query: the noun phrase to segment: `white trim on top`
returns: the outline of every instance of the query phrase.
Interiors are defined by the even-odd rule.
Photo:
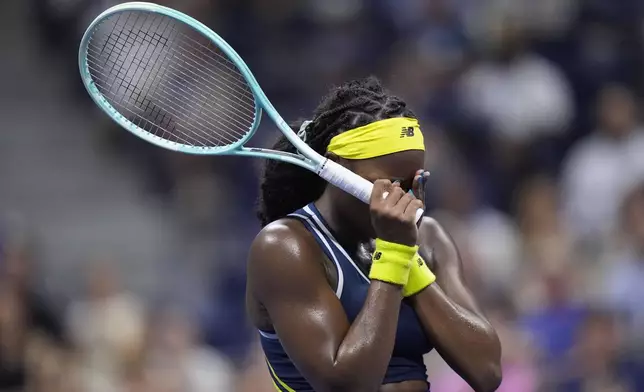
[[[319,231],[314,222],[311,221],[310,217],[295,213],[293,213],[288,216],[295,216],[300,218],[308,222],[315,233],[322,241],[324,245],[327,249],[331,255],[336,266],[336,270],[338,271],[338,284],[335,293],[338,298],[340,298],[343,290],[344,282],[344,276],[343,271],[332,248],[322,233]],[[258,329],[259,334],[263,337],[267,339],[274,340],[279,340],[277,333],[271,333],[263,331]]]
[[[338,274],[338,282],[336,292],[335,292],[337,297],[340,298],[343,290],[344,282],[344,276],[343,271],[339,262],[332,248],[327,241],[323,234],[317,229],[315,224],[311,221],[310,217],[295,213],[293,213],[288,216],[295,216],[301,218],[305,220],[309,223],[311,227],[319,237],[331,255],[336,266]]]
[[[268,339],[275,340],[279,340],[277,334],[275,333],[269,333],[258,329],[259,334],[263,337]]]
[[[310,214],[317,224],[320,230],[322,230],[326,235],[339,250],[347,259],[355,269],[366,282],[370,282],[370,281],[355,263],[353,259],[349,256],[345,250],[338,242],[322,221],[319,218],[311,208],[308,205],[304,207],[304,210]]]

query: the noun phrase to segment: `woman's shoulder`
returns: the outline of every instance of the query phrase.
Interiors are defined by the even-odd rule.
[[[251,245],[251,256],[254,249],[259,250],[259,256],[264,255],[267,251],[270,255],[275,252],[280,253],[287,252],[300,251],[316,243],[312,235],[299,220],[286,217],[275,221],[262,228],[253,241]]]
[[[419,225],[419,239],[423,242],[422,240],[428,238],[432,238],[445,230],[443,228],[435,218],[428,216],[423,216]]]
[[[434,217],[424,216],[419,226],[418,240],[421,255],[425,258],[426,263],[433,269],[438,267],[435,258],[442,258],[441,265],[452,264],[458,267],[460,265],[457,251],[450,234]],[[438,256],[439,254],[443,257]]]
[[[306,275],[316,274],[323,271],[321,260],[325,257],[313,236],[302,223],[295,219],[285,218],[271,223],[263,228],[258,234],[251,245],[248,260],[247,268],[249,276],[255,280],[268,281],[273,280],[296,279]]]

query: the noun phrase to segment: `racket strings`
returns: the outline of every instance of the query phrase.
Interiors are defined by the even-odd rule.
[[[207,144],[205,139],[199,140],[193,132],[187,133],[183,131],[184,126],[178,126],[174,134],[165,128],[169,128],[171,115],[177,116],[182,110],[171,104],[166,104],[164,110],[150,100],[146,99],[144,94],[139,94],[133,93],[134,100],[134,105],[129,105],[125,96],[121,95],[121,99],[117,99],[111,100],[111,104],[121,110],[127,111],[130,114],[134,115],[134,118],[128,118],[137,125],[144,119],[145,124],[152,126],[152,129],[142,128],[147,131],[163,131],[160,136],[169,140],[174,136],[183,143],[206,146]],[[123,87],[123,82],[120,84],[105,82],[98,85],[102,87],[102,92],[107,95],[114,94],[119,87]],[[101,73],[90,66],[90,70],[108,78],[109,76]],[[144,115],[134,109],[135,107],[143,110]],[[187,119],[187,123],[193,125],[194,121]],[[109,90],[104,88],[109,86]],[[185,136],[185,138],[180,137]]]
[[[177,84],[178,81],[170,79],[168,82],[172,85],[174,82],[174,87],[187,94],[198,94],[204,101],[209,108],[215,110],[215,106],[221,108],[226,105],[228,109],[234,109],[234,105],[231,104],[230,99],[226,99],[221,103],[217,102],[217,97],[212,95],[207,89],[201,88],[199,83],[193,83],[196,82],[201,82],[194,77],[189,75],[188,73],[194,74],[196,73],[186,68],[188,67],[176,67],[171,64],[170,63],[169,68],[177,73],[177,77],[181,79],[180,82],[186,82],[183,84]],[[242,122],[231,116],[226,116],[231,123],[244,126]],[[242,116],[246,121],[254,119],[252,116]],[[214,100],[214,106],[211,104],[207,104],[208,100]],[[201,77],[204,84],[208,83],[207,79]],[[246,105],[249,109],[254,110],[254,107],[250,105]],[[213,86],[215,87],[220,89],[219,86]]]
[[[141,120],[145,120],[145,125],[159,125],[163,132],[162,137],[167,138],[173,135],[163,128],[169,118],[168,114],[180,111],[172,104],[167,104],[166,108],[170,109],[167,113],[161,110],[159,106],[154,104],[143,94],[139,91],[131,95],[135,100],[135,105],[143,109],[144,113],[153,116],[154,122],[139,116],[134,119],[135,124],[140,126]],[[180,142],[204,146],[206,142],[186,133],[181,131],[182,127],[178,127],[179,133],[175,135]],[[165,74],[165,67],[158,67],[154,72],[150,72],[143,87],[143,91],[150,89],[154,85],[160,74]],[[131,110],[128,106],[123,103],[125,96],[121,96],[121,100],[116,100],[111,102],[123,110],[127,110],[131,114],[138,114]],[[115,87],[120,87],[120,85],[105,82],[101,85],[109,88],[106,92],[113,92]],[[110,77],[98,71],[94,71],[103,76]],[[117,78],[119,83],[123,84],[122,78]],[[158,91],[152,91],[150,95],[154,95]],[[91,61],[94,57],[89,55]],[[188,119],[188,123],[193,123]],[[91,65],[89,69],[93,69]],[[143,129],[148,130],[148,128]],[[185,136],[185,138],[180,137]]]
[[[253,127],[256,113],[255,99],[243,76],[231,60],[207,38],[172,18],[143,11],[129,11],[113,15],[98,26],[90,39],[87,52],[87,63],[92,80],[105,99],[131,122],[150,134],[175,143],[206,148],[224,147],[243,139]]]
[[[236,93],[236,91],[228,91],[225,89],[231,87],[228,85],[221,86],[211,83],[213,82],[207,79],[208,74],[199,69],[188,69],[188,72],[200,78],[207,86],[215,88],[226,94]],[[248,104],[248,99],[253,100],[254,99],[251,93],[248,93],[246,97],[246,102],[241,98],[233,96],[226,96],[230,100],[235,100],[234,104],[235,103],[244,106],[248,109],[254,110],[254,105]],[[187,60],[183,61],[189,62],[191,58],[195,61],[201,61],[194,54],[186,51],[180,51],[172,50],[171,53],[182,57]],[[245,82],[243,81],[235,80],[231,82],[240,84]]]
[[[168,98],[172,99],[173,97],[168,96],[172,93],[169,93],[165,88],[160,91],[157,90],[157,92],[166,93],[164,94],[160,94],[166,98]],[[193,110],[195,109],[192,105],[188,105],[188,107],[187,107],[180,105],[178,106],[181,106],[181,109],[189,109]],[[172,86],[175,87],[179,87],[179,89],[185,91],[185,90],[180,88],[180,86],[175,85]],[[175,106],[169,105],[171,108],[176,109],[176,107]],[[192,120],[191,125],[195,126],[194,121],[193,122]],[[226,143],[230,140],[226,138]],[[208,125],[213,126],[212,122]],[[176,70],[176,67],[170,67],[173,68]],[[145,34],[149,36],[151,35],[149,34]],[[136,59],[135,61],[132,63],[136,63]],[[151,37],[154,38],[158,38],[156,37]]]
[[[196,89],[192,89],[188,88],[188,91],[174,81],[170,79],[170,84],[175,88],[183,92],[188,93],[194,93],[195,91],[200,92],[201,97],[205,99],[212,98],[214,97],[206,97],[203,93],[203,89],[198,88]],[[189,79],[185,77],[186,73],[176,67],[173,67],[171,62],[170,64],[170,68],[184,75],[181,81],[182,84],[189,80]],[[191,111],[195,109],[192,105],[187,105]],[[167,89],[162,91],[163,92],[168,93]],[[211,123],[208,125],[212,126],[213,124]],[[212,109],[212,105],[208,105],[211,107]],[[218,104],[217,106],[222,106]],[[229,121],[229,125],[231,125]],[[166,96],[167,98],[167,93]],[[231,124],[234,125],[236,124]]]
[[[232,91],[226,91],[222,86],[212,85],[207,78],[207,74],[203,72],[200,68],[192,69],[185,67],[177,68],[170,63],[170,68],[183,76],[184,81],[188,81],[192,82],[197,81],[202,82],[208,86],[218,89],[222,92],[222,97],[228,98],[224,101],[230,101],[231,96],[225,94],[235,93]],[[179,56],[185,57],[189,56],[193,57],[196,62],[200,62],[204,67],[208,64],[201,62],[199,58],[194,58],[195,55],[186,51],[178,51],[171,48],[170,52],[176,58]],[[211,95],[210,97],[204,96],[210,93],[205,89],[199,87],[201,86],[197,83],[194,91],[190,91],[190,93],[196,91],[205,99],[216,99],[217,97]],[[254,106],[238,99],[237,102],[232,102],[232,103],[244,106],[248,109],[254,111]],[[225,102],[226,106],[234,109],[234,106],[229,102]],[[252,121],[254,116],[245,116],[245,119]],[[250,101],[253,99],[252,94],[248,93],[247,97]],[[232,82],[243,83],[243,81],[235,80]],[[185,60],[181,61],[186,64],[190,59]],[[183,90],[182,86],[178,86],[179,90]],[[237,122],[233,118],[232,123]],[[216,103],[217,107],[222,105]],[[194,76],[187,75],[188,73],[194,75]],[[179,34],[185,36],[185,35],[179,32]],[[201,80],[197,80],[198,76]],[[222,56],[216,53],[218,56]]]
[[[134,119],[130,118],[135,124],[140,126],[142,121],[140,114],[135,112],[129,102],[131,98],[135,99],[134,106],[143,109],[146,118],[145,125],[152,125],[152,130],[147,127],[142,128],[147,131],[155,130],[155,124],[162,132],[160,136],[169,140],[173,137],[179,142],[202,146],[208,145],[206,140],[184,132],[182,126],[178,126],[174,133],[166,129],[172,127],[171,120],[171,115],[180,112],[174,105],[165,103],[165,111],[159,106],[152,103],[143,92],[148,91],[148,96],[153,96],[155,91],[150,91],[150,86],[154,84],[160,73],[165,74],[164,66],[153,69],[148,69],[146,81],[143,85],[142,91],[132,92],[131,97],[125,94],[117,95],[120,89],[124,87],[126,91],[130,90],[132,83],[136,84],[136,80],[127,81],[125,77],[125,69],[121,68],[121,73],[116,73],[114,83],[98,80],[98,87],[107,96],[113,98],[110,103],[122,110],[135,115]],[[109,81],[114,68],[124,64],[118,58],[111,61],[105,61],[106,73],[99,74]],[[110,35],[103,48],[112,44],[108,57],[113,53],[118,44],[124,45],[126,41],[121,41],[121,35]],[[91,47],[88,52],[90,70],[98,73],[94,68],[92,63],[100,63],[91,56]],[[194,122],[188,119],[188,124],[194,127]],[[156,45],[149,45],[154,48],[163,47]],[[160,57],[161,52],[156,55]],[[163,64],[161,61],[156,64]],[[110,38],[114,41],[110,43]],[[153,58],[148,56],[148,60]]]

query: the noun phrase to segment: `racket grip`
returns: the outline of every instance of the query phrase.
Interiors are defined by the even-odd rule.
[[[424,215],[424,209],[420,208],[416,210],[415,221],[419,224]]]
[[[333,161],[326,159],[322,164],[317,174],[326,181],[335,186],[352,195],[367,204],[369,204],[372,191],[373,191],[373,184],[369,181]],[[424,213],[423,209],[416,210],[416,222],[420,222]]]

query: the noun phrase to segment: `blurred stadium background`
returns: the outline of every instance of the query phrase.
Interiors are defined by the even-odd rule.
[[[391,90],[406,99],[422,120],[428,145],[430,212],[450,230],[461,249],[469,282],[497,327],[504,347],[504,391],[644,392],[644,133],[640,113],[644,81],[644,1],[632,0],[167,0],[158,2],[191,14],[217,30],[247,61],[276,107],[288,118],[305,118],[329,87],[350,78],[376,74]],[[260,166],[256,160],[193,157],[161,151],[118,129],[91,103],[80,82],[76,64],[77,43],[86,25],[102,10],[118,2],[106,0],[0,0],[0,260],[0,391],[156,392],[269,391],[273,390],[244,311],[244,268],[247,247],[259,227],[253,212]],[[469,391],[435,354],[427,357],[434,392]],[[276,135],[266,122],[261,143],[267,143]]]

